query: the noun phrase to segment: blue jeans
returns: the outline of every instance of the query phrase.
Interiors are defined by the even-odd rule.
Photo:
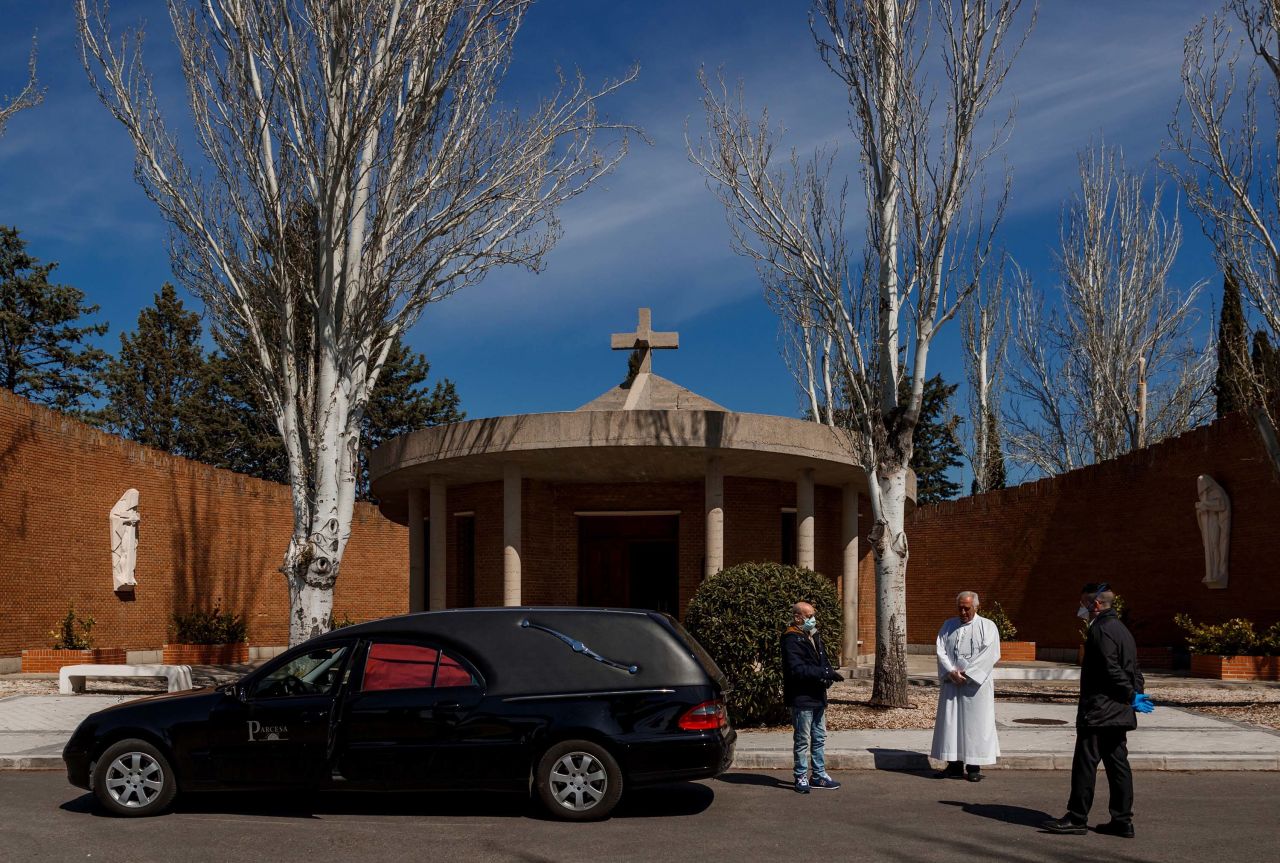
[[[826,735],[825,706],[816,708],[792,708],[793,722],[793,745],[794,771],[796,778],[809,776],[810,762],[812,758],[812,772],[814,776],[826,776],[824,750]]]

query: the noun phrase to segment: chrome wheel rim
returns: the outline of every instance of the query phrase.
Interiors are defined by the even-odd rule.
[[[105,787],[112,800],[127,808],[142,808],[153,802],[164,789],[165,776],[159,763],[145,752],[127,752],[114,759],[106,770]]]
[[[568,753],[557,760],[550,772],[550,785],[555,800],[566,809],[577,812],[586,811],[596,806],[605,795],[608,784],[607,773],[603,764],[590,753],[578,751]]]

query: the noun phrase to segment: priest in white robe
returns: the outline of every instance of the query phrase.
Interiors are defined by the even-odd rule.
[[[979,595],[972,591],[962,591],[957,597],[958,616],[948,619],[938,632],[936,649],[940,689],[931,754],[934,759],[948,761],[948,767],[937,775],[941,778],[965,778],[974,782],[982,780],[981,766],[994,764],[1000,754],[995,723],[993,669],[1000,656],[999,629],[992,621],[977,614]]]

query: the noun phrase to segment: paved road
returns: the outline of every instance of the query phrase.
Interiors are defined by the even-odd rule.
[[[732,773],[717,781],[637,791],[616,817],[604,823],[577,825],[546,821],[517,797],[328,793],[290,804],[277,796],[206,795],[187,799],[172,813],[155,819],[117,819],[98,814],[87,797],[54,772],[0,774],[0,858],[25,863],[48,861],[268,861],[318,863],[337,860],[582,861],[638,860],[777,861],[798,857],[812,860],[975,861],[1185,861],[1224,860],[1239,863],[1273,860],[1280,775],[1256,773],[1146,773],[1136,776],[1138,840],[1128,841],[1102,835],[1054,836],[1039,833],[1034,824],[1063,810],[1067,778],[1062,772],[995,772],[980,784],[935,780],[922,774],[863,771],[847,774],[845,789],[801,797],[790,790],[784,773]]]

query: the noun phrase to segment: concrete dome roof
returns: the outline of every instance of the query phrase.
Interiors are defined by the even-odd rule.
[[[724,475],[794,481],[802,470],[812,468],[816,484],[839,486],[854,482],[865,494],[867,479],[865,471],[853,462],[840,432],[815,422],[773,416],[706,410],[583,410],[571,412],[531,414],[473,420],[419,430],[388,441],[373,451],[368,462],[372,489],[385,515],[404,524],[407,519],[407,490],[427,487],[431,476],[439,476],[450,486],[502,480],[504,464],[518,465],[524,478],[554,482],[626,482],[703,480],[708,457],[721,457]],[[914,476],[910,477],[909,495],[915,499]]]

